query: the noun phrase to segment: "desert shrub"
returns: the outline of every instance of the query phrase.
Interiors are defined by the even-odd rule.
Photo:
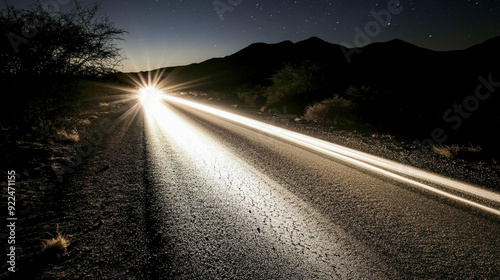
[[[307,121],[310,121],[324,124],[343,125],[351,124],[356,121],[356,105],[351,101],[347,99],[341,97],[335,96],[334,98],[328,99],[318,103],[316,103],[307,107],[305,112],[304,117]]]
[[[272,85],[266,89],[266,107],[270,109],[273,108],[280,108],[284,106],[302,111],[307,105],[316,100],[324,84],[323,81],[323,72],[322,67],[319,63],[304,62],[302,65],[295,65],[287,64],[271,77]]]
[[[258,85],[245,85],[240,88],[237,93],[238,98],[246,104],[252,106],[262,106],[264,105],[266,100],[265,93],[266,89],[264,86]]]

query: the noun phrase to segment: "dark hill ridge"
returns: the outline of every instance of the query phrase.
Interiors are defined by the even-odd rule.
[[[485,42],[484,42],[470,47],[465,50],[469,51],[488,51],[496,49],[497,51],[500,44],[500,36],[486,40]]]
[[[285,41],[275,44],[255,43],[231,55],[221,58],[215,58],[199,63],[183,66],[160,69],[171,82],[182,85],[183,90],[194,90],[219,92],[235,98],[239,88],[246,85],[271,86],[270,77],[287,64],[298,65],[307,61],[323,65],[322,75],[327,78],[328,86],[323,95],[324,99],[344,92],[350,86],[360,87],[367,86],[381,94],[374,96],[373,110],[374,116],[382,126],[402,131],[412,136],[430,137],[433,129],[442,127],[451,138],[456,136],[465,141],[499,141],[497,137],[490,137],[494,129],[500,126],[498,110],[500,103],[497,93],[490,95],[487,100],[481,100],[480,104],[464,104],[464,102],[473,102],[476,89],[481,83],[479,77],[485,80],[500,81],[500,37],[493,38],[482,43],[464,50],[446,51],[435,51],[422,48],[398,39],[380,43],[374,43],[361,48],[348,49],[314,37],[295,43]],[[457,112],[461,109],[454,105],[461,107],[473,108],[473,112]],[[443,115],[451,109],[456,110],[445,119]],[[460,121],[459,129],[449,128],[456,125]]]
[[[400,39],[395,39],[385,42],[378,42],[370,44],[362,48],[362,49],[366,50],[367,49],[374,49],[378,48],[383,49],[389,49],[394,50],[398,49],[404,51],[409,51],[409,52],[413,51],[430,52],[436,52],[431,50],[423,48],[420,47],[407,42]]]
[[[215,58],[199,63],[182,66],[160,69],[167,75],[173,75],[178,83],[192,82],[193,86],[188,89],[225,91],[230,94],[237,90],[241,85],[247,83],[269,85],[269,77],[283,67],[284,63],[299,64],[306,60],[321,63],[329,66],[336,75],[331,78],[337,81],[345,88],[350,84],[360,84],[377,86],[382,88],[401,87],[400,83],[405,83],[410,81],[402,77],[402,73],[407,73],[419,79],[422,85],[427,84],[426,80],[432,81],[434,88],[437,84],[436,76],[448,78],[458,75],[461,79],[452,79],[456,81],[462,80],[464,74],[472,76],[489,73],[497,71],[500,45],[500,36],[464,50],[444,52],[433,51],[396,39],[387,42],[370,44],[362,48],[346,49],[339,45],[326,42],[316,37],[313,37],[296,43],[285,41],[275,44],[255,43],[231,55],[221,58]]]
[[[285,63],[298,64],[306,60],[315,61],[321,61],[325,63],[335,63],[337,66],[340,61],[345,66],[348,64],[339,45],[332,44],[313,36],[312,38],[296,43],[289,41],[285,41],[275,44],[259,43],[255,43],[231,55],[221,58],[215,58],[199,63],[182,66],[159,69],[154,71],[164,71],[165,75],[173,75],[175,80],[180,83],[195,81],[203,81],[201,85],[197,85],[186,89],[197,90],[222,91],[230,93],[233,92],[243,84],[256,84],[269,85],[269,80],[270,76],[283,67]]]

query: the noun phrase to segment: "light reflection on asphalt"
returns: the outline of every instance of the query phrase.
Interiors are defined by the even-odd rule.
[[[166,103],[158,102],[146,106],[146,140],[151,163],[155,168],[155,176],[159,176],[157,182],[163,182],[165,188],[172,188],[167,198],[178,211],[177,223],[182,223],[192,235],[200,234],[199,239],[212,234],[208,229],[199,227],[216,227],[225,232],[234,229],[235,233],[225,237],[235,243],[227,246],[240,246],[239,250],[255,250],[267,255],[274,254],[276,260],[285,259],[288,264],[307,278],[321,276],[326,277],[351,275],[355,271],[367,275],[369,266],[373,266],[367,259],[361,260],[361,256],[368,258],[369,250],[359,244],[355,246],[345,246],[346,234],[313,210],[310,206],[261,172],[228,151],[222,144]],[[195,216],[205,214],[207,216],[198,224],[188,222]],[[181,158],[182,163],[175,166],[169,166],[168,158]],[[190,202],[181,199],[175,200],[176,192],[183,193],[190,197]],[[353,249],[364,253],[352,253]],[[250,251],[241,254],[254,254]],[[178,173],[170,169],[179,169]],[[211,217],[216,217],[214,221],[210,221]],[[250,256],[246,261],[251,262]]]
[[[174,103],[180,104],[214,115],[251,128],[316,151],[328,156],[335,158],[353,165],[382,175],[447,198],[490,213],[495,215],[500,216],[500,210],[496,209],[500,206],[500,194],[441,176],[402,164],[365,153],[298,133],[257,121],[191,101],[165,94],[164,99]],[[452,192],[457,192],[460,194],[465,194],[472,197],[467,198]],[[482,203],[485,199],[489,204]]]

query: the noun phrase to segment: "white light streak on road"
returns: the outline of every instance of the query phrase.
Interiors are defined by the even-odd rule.
[[[451,193],[430,185],[431,184],[437,185],[484,200],[500,204],[500,194],[467,184],[402,164],[328,142],[261,122],[235,114],[173,96],[165,95],[164,99],[170,102],[181,104],[219,117],[259,131],[313,150],[332,157],[365,169],[420,188],[436,194],[465,204],[499,216],[500,216],[500,210],[484,205],[480,203]]]
[[[347,243],[346,233],[316,212],[310,205],[282,186],[226,149],[219,141],[191,123],[189,118],[180,114],[169,105],[162,102],[144,104],[146,119],[146,135],[152,168],[157,180],[173,193],[164,197],[172,204],[182,211],[176,213],[177,226],[189,228],[189,235],[196,240],[205,240],[209,225],[188,223],[199,213],[195,211],[210,211],[217,213],[218,221],[203,221],[208,224],[217,222],[217,227],[231,233],[237,229],[246,229],[236,231],[234,238],[238,247],[250,249],[256,246],[269,254],[284,256],[299,256],[297,264],[292,257],[288,262],[306,276],[298,278],[311,279],[315,273],[321,278],[325,278],[336,273],[348,274],[358,270],[368,274],[375,273],[370,267],[372,258],[370,250],[362,245],[352,246]],[[173,192],[180,192],[190,190],[190,197],[194,202],[189,209],[186,201],[177,201]],[[189,176],[173,176],[172,169],[188,170]],[[168,167],[173,164],[169,157],[182,159],[182,163],[176,162],[174,167]],[[259,238],[251,237],[259,227]],[[215,251],[230,250],[230,246]],[[257,243],[248,243],[249,239]],[[225,211],[216,212],[219,208]],[[357,260],[363,256],[363,261]],[[380,268],[375,265],[375,271]],[[350,250],[348,255],[345,250]],[[243,235],[237,238],[237,234]]]

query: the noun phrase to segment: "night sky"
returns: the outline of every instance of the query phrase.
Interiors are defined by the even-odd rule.
[[[255,42],[275,43],[286,40],[295,42],[316,36],[329,42],[351,46],[389,40],[398,38],[419,46],[435,50],[451,50],[462,49],[500,35],[500,0],[448,0],[435,1],[427,0],[402,0],[392,13],[388,12],[388,4],[397,0],[308,0],[269,0],[265,1],[251,0],[179,0],[175,1],[159,0],[124,1],[106,0],[101,3],[104,12],[116,26],[129,32],[121,43],[127,58],[124,62],[124,71],[148,70],[166,66],[183,65],[201,61],[214,57],[222,57],[233,53]],[[382,23],[375,21],[372,11],[376,13],[390,14],[391,18],[386,27],[382,25],[387,17],[381,17]],[[61,12],[70,9],[72,1],[59,0]],[[18,1],[8,0],[21,8],[31,1],[24,0]],[[365,41],[358,38],[356,28],[365,33]],[[370,26],[371,36],[365,30],[365,26]],[[95,1],[84,0],[85,4]]]

